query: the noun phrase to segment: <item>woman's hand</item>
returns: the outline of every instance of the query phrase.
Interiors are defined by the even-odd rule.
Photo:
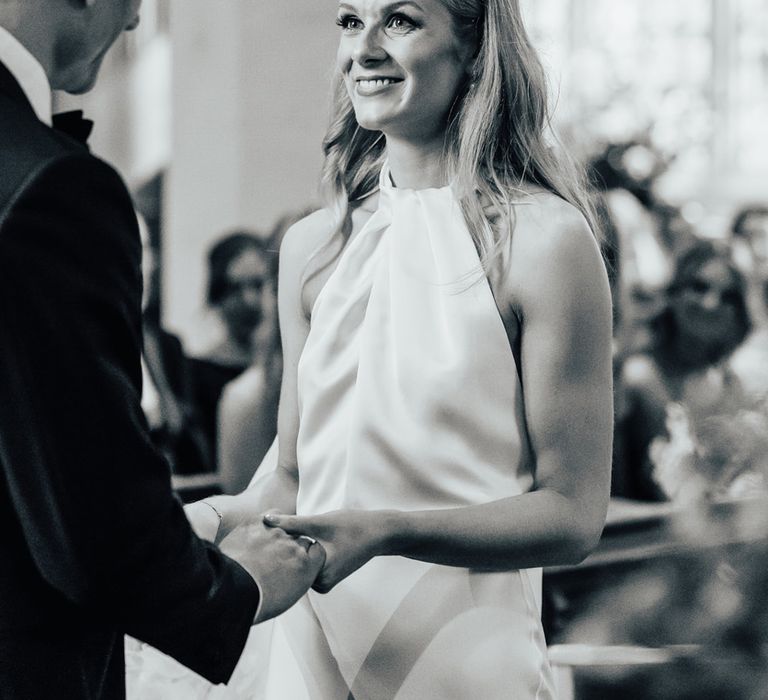
[[[363,511],[341,510],[314,516],[298,516],[269,513],[264,516],[264,523],[269,526],[282,528],[286,533],[296,536],[303,535],[318,540],[325,550],[326,556],[325,564],[311,588],[321,593],[327,593],[337,584],[377,555],[386,554],[385,548],[391,529],[391,514],[384,511]]]

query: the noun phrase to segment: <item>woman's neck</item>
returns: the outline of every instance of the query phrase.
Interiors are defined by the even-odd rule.
[[[416,144],[391,137],[387,137],[387,151],[391,176],[396,187],[411,189],[421,189],[437,187],[442,187],[448,184],[443,155],[443,140],[442,136],[427,143]]]

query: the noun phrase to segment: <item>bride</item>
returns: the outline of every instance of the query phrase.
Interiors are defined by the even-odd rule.
[[[281,249],[279,308],[285,365],[280,406],[278,466],[261,483],[237,496],[208,499],[223,515],[217,538],[222,538],[247,513],[263,512],[265,525],[317,539],[326,550],[326,564],[311,593],[277,622],[266,692],[267,697],[372,700],[424,698],[554,698],[539,610],[542,566],[578,562],[596,545],[608,503],[612,424],[611,331],[610,293],[587,199],[573,168],[548,142],[545,79],[514,0],[342,0],[339,6],[338,86],[332,122],[324,144],[329,206],[299,222],[288,232]]]

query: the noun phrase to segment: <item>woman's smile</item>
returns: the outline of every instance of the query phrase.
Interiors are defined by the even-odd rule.
[[[377,95],[387,91],[391,88],[403,82],[401,78],[385,77],[372,77],[370,78],[357,78],[354,82],[356,95],[365,97]]]

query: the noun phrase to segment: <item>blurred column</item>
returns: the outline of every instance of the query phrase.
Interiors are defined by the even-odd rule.
[[[167,175],[163,233],[164,291],[164,322],[188,340],[194,333],[194,325],[203,305],[206,248],[218,237],[232,227],[249,227],[265,233],[282,214],[317,201],[317,183],[321,159],[321,141],[327,121],[329,87],[336,39],[334,2],[313,0],[267,3],[237,0],[171,0],[171,40],[173,48],[173,122],[172,157]]]
[[[713,51],[712,96],[715,138],[713,140],[713,169],[717,172],[725,172],[732,168],[736,147],[729,123],[729,106],[731,99],[730,73],[733,62],[734,39],[736,38],[736,30],[732,9],[728,0],[711,0],[712,11]]]

